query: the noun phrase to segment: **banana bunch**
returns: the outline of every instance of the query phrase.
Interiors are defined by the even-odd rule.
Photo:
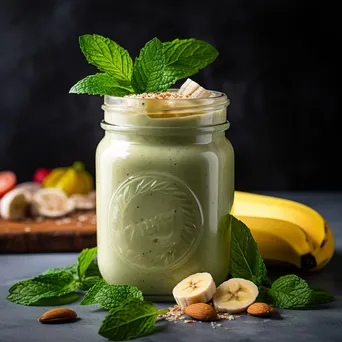
[[[300,269],[314,271],[321,269],[328,264],[334,253],[334,237],[330,227],[321,215],[313,209],[301,203],[271,196],[235,191],[234,202],[231,214],[248,226],[258,245],[260,253],[264,259],[269,262],[280,262],[294,265]]]

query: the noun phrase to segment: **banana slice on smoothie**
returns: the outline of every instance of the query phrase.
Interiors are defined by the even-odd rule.
[[[188,78],[178,90],[177,92],[173,91],[169,91],[158,93],[147,93],[135,95],[127,95],[128,100],[128,104],[132,106],[132,108],[138,108],[143,109],[149,117],[156,119],[157,118],[166,118],[188,116],[198,114],[186,109],[187,107],[192,105],[190,99],[203,99],[212,96],[212,93],[202,87],[197,83],[189,78]],[[137,99],[145,99],[145,101],[137,101]],[[182,101],[173,101],[178,99]]]
[[[213,302],[215,309],[219,312],[237,313],[244,312],[250,305],[254,303],[259,293],[258,288],[253,282],[240,278],[233,278],[224,282],[218,287],[216,292],[213,298]]]
[[[187,277],[177,284],[173,289],[173,295],[178,305],[183,308],[191,304],[198,303],[205,303],[211,300],[213,296],[216,291],[216,285],[213,278],[210,273],[203,272],[201,273],[196,273]]]
[[[50,188],[46,188],[39,190],[34,194],[32,204],[32,211],[34,215],[40,215],[46,217],[55,218],[64,216],[72,212],[75,208],[75,201],[67,196],[62,190]]]
[[[207,90],[202,87],[196,82],[188,78],[179,89],[177,93],[189,98],[207,98],[211,96],[211,92]]]
[[[27,217],[28,210],[30,203],[28,193],[26,189],[17,188],[8,192],[2,197],[0,205],[0,215],[3,219],[10,220],[19,220],[23,219]]]

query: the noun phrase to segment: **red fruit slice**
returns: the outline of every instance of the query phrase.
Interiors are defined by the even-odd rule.
[[[3,171],[1,172],[0,173],[0,198],[12,189],[13,189],[16,184],[16,176],[14,172],[10,171]]]
[[[33,176],[33,180],[35,183],[42,184],[42,183],[45,178],[51,171],[51,170],[44,168],[38,168],[35,172]]]

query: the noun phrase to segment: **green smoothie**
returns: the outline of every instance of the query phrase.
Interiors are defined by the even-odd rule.
[[[213,96],[206,99],[186,99],[164,100],[124,97],[114,97],[106,96],[104,106],[105,118],[101,126],[105,129],[105,136],[99,144],[96,152],[98,261],[101,273],[106,281],[111,284],[128,284],[137,286],[145,295],[161,297],[171,297],[172,289],[179,281],[196,272],[210,272],[218,285],[229,275],[229,232],[222,232],[219,228],[219,219],[230,211],[233,202],[234,188],[234,154],[232,146],[225,136],[225,131],[229,125],[226,120],[226,111],[229,101],[223,93],[213,92]]]

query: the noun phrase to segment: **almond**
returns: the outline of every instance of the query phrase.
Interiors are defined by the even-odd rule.
[[[71,309],[67,308],[57,308],[50,310],[41,315],[38,320],[42,323],[56,323],[69,322],[75,320],[77,316],[77,313]]]
[[[268,316],[276,311],[274,308],[265,303],[260,302],[256,302],[249,306],[247,310],[247,313],[254,316],[260,317],[264,316]]]
[[[189,316],[195,319],[202,321],[212,321],[217,319],[217,314],[215,310],[211,305],[203,303],[196,303],[188,306],[183,309],[184,313]]]

